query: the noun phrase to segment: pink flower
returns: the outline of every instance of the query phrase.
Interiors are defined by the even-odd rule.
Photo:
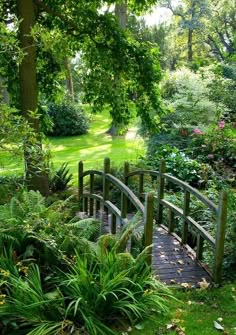
[[[218,127],[219,129],[223,129],[225,126],[225,121],[221,120],[223,121],[221,121],[218,123]]]
[[[198,128],[196,128],[193,130],[194,134],[201,135],[203,134],[201,130]]]
[[[214,155],[212,154],[208,154],[208,156],[206,156],[210,159],[213,159],[214,157]]]

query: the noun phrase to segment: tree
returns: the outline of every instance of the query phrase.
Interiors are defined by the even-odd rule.
[[[193,46],[196,41],[194,38],[194,34],[204,29],[204,18],[206,17],[208,9],[206,0],[183,0],[178,6],[174,6],[172,0],[164,0],[161,5],[165,7],[172,11],[173,15],[179,18],[178,24],[181,30],[187,30],[187,43],[186,41],[187,49],[187,60],[190,64],[193,60],[194,55]]]
[[[232,59],[235,55],[236,49],[236,10],[235,1],[227,0],[218,0],[220,1],[210,0],[210,14],[209,19],[207,25],[207,33],[205,39],[209,46],[210,46],[212,55],[219,61]]]
[[[48,185],[47,176],[43,168],[42,140],[40,133],[40,122],[37,113],[39,105],[39,98],[38,79],[40,75],[37,71],[38,52],[41,48],[37,45],[42,28],[46,27],[49,31],[58,30],[64,35],[68,36],[68,46],[74,53],[83,46],[93,46],[102,61],[101,55],[107,51],[111,60],[110,67],[112,75],[122,76],[126,70],[125,76],[133,75],[132,85],[137,85],[132,89],[138,97],[139,113],[150,127],[155,127],[154,111],[161,111],[159,96],[155,82],[160,77],[157,61],[152,58],[150,50],[146,47],[130,41],[129,37],[117,25],[112,14],[99,12],[105,2],[101,0],[90,1],[60,0],[16,0],[2,0],[0,6],[1,22],[6,25],[15,20],[15,29],[18,30],[19,44],[23,56],[19,61],[19,77],[21,112],[34,130],[36,135],[36,140],[32,143],[26,138],[26,148],[31,148],[25,151],[25,160],[26,174],[30,188],[37,189],[44,194],[48,194]],[[131,7],[141,10],[154,3],[154,0],[136,0],[129,3]],[[122,79],[117,88],[118,93],[123,84]],[[124,122],[126,109],[121,117]],[[103,69],[108,65],[107,57]],[[116,3],[111,0],[108,5]],[[115,98],[120,98],[117,93]],[[71,55],[65,54],[65,58]],[[128,62],[129,67],[124,63]],[[147,101],[152,104],[147,105]],[[155,71],[156,75],[152,77]]]

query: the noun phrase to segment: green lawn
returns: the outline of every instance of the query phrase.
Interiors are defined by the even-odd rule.
[[[83,160],[85,165],[85,169],[102,167],[103,158],[109,156],[114,164],[120,164],[126,160],[131,161],[136,160],[138,156],[144,152],[144,144],[142,139],[136,135],[137,128],[133,125],[130,128],[126,136],[122,137],[112,137],[105,133],[109,127],[110,121],[109,114],[105,112],[102,114],[93,115],[92,118],[91,127],[88,134],[80,136],[50,138],[49,140],[51,145],[52,157],[52,161],[55,167],[60,166],[63,162],[67,162],[71,172],[75,174],[77,173],[77,165],[78,161]],[[9,154],[4,153],[0,153],[0,173],[4,174],[15,173],[21,173],[23,168],[23,163],[15,157],[10,158]]]
[[[175,293],[175,297],[179,299],[179,302],[170,302],[170,315],[164,318],[162,317],[152,320],[148,320],[139,325],[141,329],[139,330],[134,328],[127,334],[134,335],[172,335],[176,334],[183,335],[218,335],[216,334],[232,335],[236,335],[236,285],[230,284],[223,286],[225,287],[203,290],[204,291],[198,290],[184,292],[178,291]],[[217,330],[214,326],[214,320],[224,327],[224,331]]]

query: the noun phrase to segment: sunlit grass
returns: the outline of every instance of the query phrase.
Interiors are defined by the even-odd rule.
[[[78,163],[80,160],[84,160],[85,169],[92,168],[101,168],[105,157],[110,157],[112,164],[119,165],[126,161],[135,161],[139,155],[144,153],[144,143],[142,139],[136,135],[137,128],[133,125],[131,126],[129,131],[125,137],[112,137],[106,133],[109,128],[110,122],[109,114],[105,111],[104,113],[91,116],[91,127],[88,134],[79,136],[49,138],[52,155],[52,161],[55,168],[59,167],[62,163],[67,162],[71,172],[74,174],[74,180],[76,180],[77,168]],[[23,161],[6,153],[0,152],[0,174],[20,174],[23,170]]]
[[[175,297],[180,300],[176,302],[171,302],[170,309],[170,313],[169,317],[156,319],[151,321],[147,320],[140,325],[143,330],[132,329],[134,330],[128,333],[131,335],[165,335],[185,334],[188,335],[216,335],[221,332],[214,327],[214,321],[216,321],[224,327],[224,331],[221,331],[222,334],[235,335],[236,333],[236,320],[235,316],[236,306],[236,286],[232,284],[228,284],[224,286],[225,287],[203,290],[193,290],[181,292],[179,291],[175,292]]]

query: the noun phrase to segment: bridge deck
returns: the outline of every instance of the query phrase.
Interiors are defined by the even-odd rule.
[[[204,279],[209,283],[212,279],[206,270],[198,263],[187,249],[183,246],[180,243],[173,235],[169,234],[165,229],[156,226],[154,229],[153,240],[154,245],[152,250],[153,254],[152,263],[152,268],[159,279],[167,284],[181,284],[185,283],[191,285],[196,285]],[[107,217],[104,213],[100,212],[96,214],[96,217],[103,220],[106,233],[110,232],[111,222],[111,216]],[[117,218],[117,230],[120,231],[120,222]],[[133,215],[130,215],[131,218]]]
[[[153,250],[153,258],[152,267],[162,282],[175,284],[187,283],[191,285],[198,285],[196,284],[204,279],[208,282],[212,280],[207,272],[190,254],[187,249],[180,244],[175,237],[169,234],[162,228],[159,227],[155,229],[154,234],[153,241],[154,245]]]

